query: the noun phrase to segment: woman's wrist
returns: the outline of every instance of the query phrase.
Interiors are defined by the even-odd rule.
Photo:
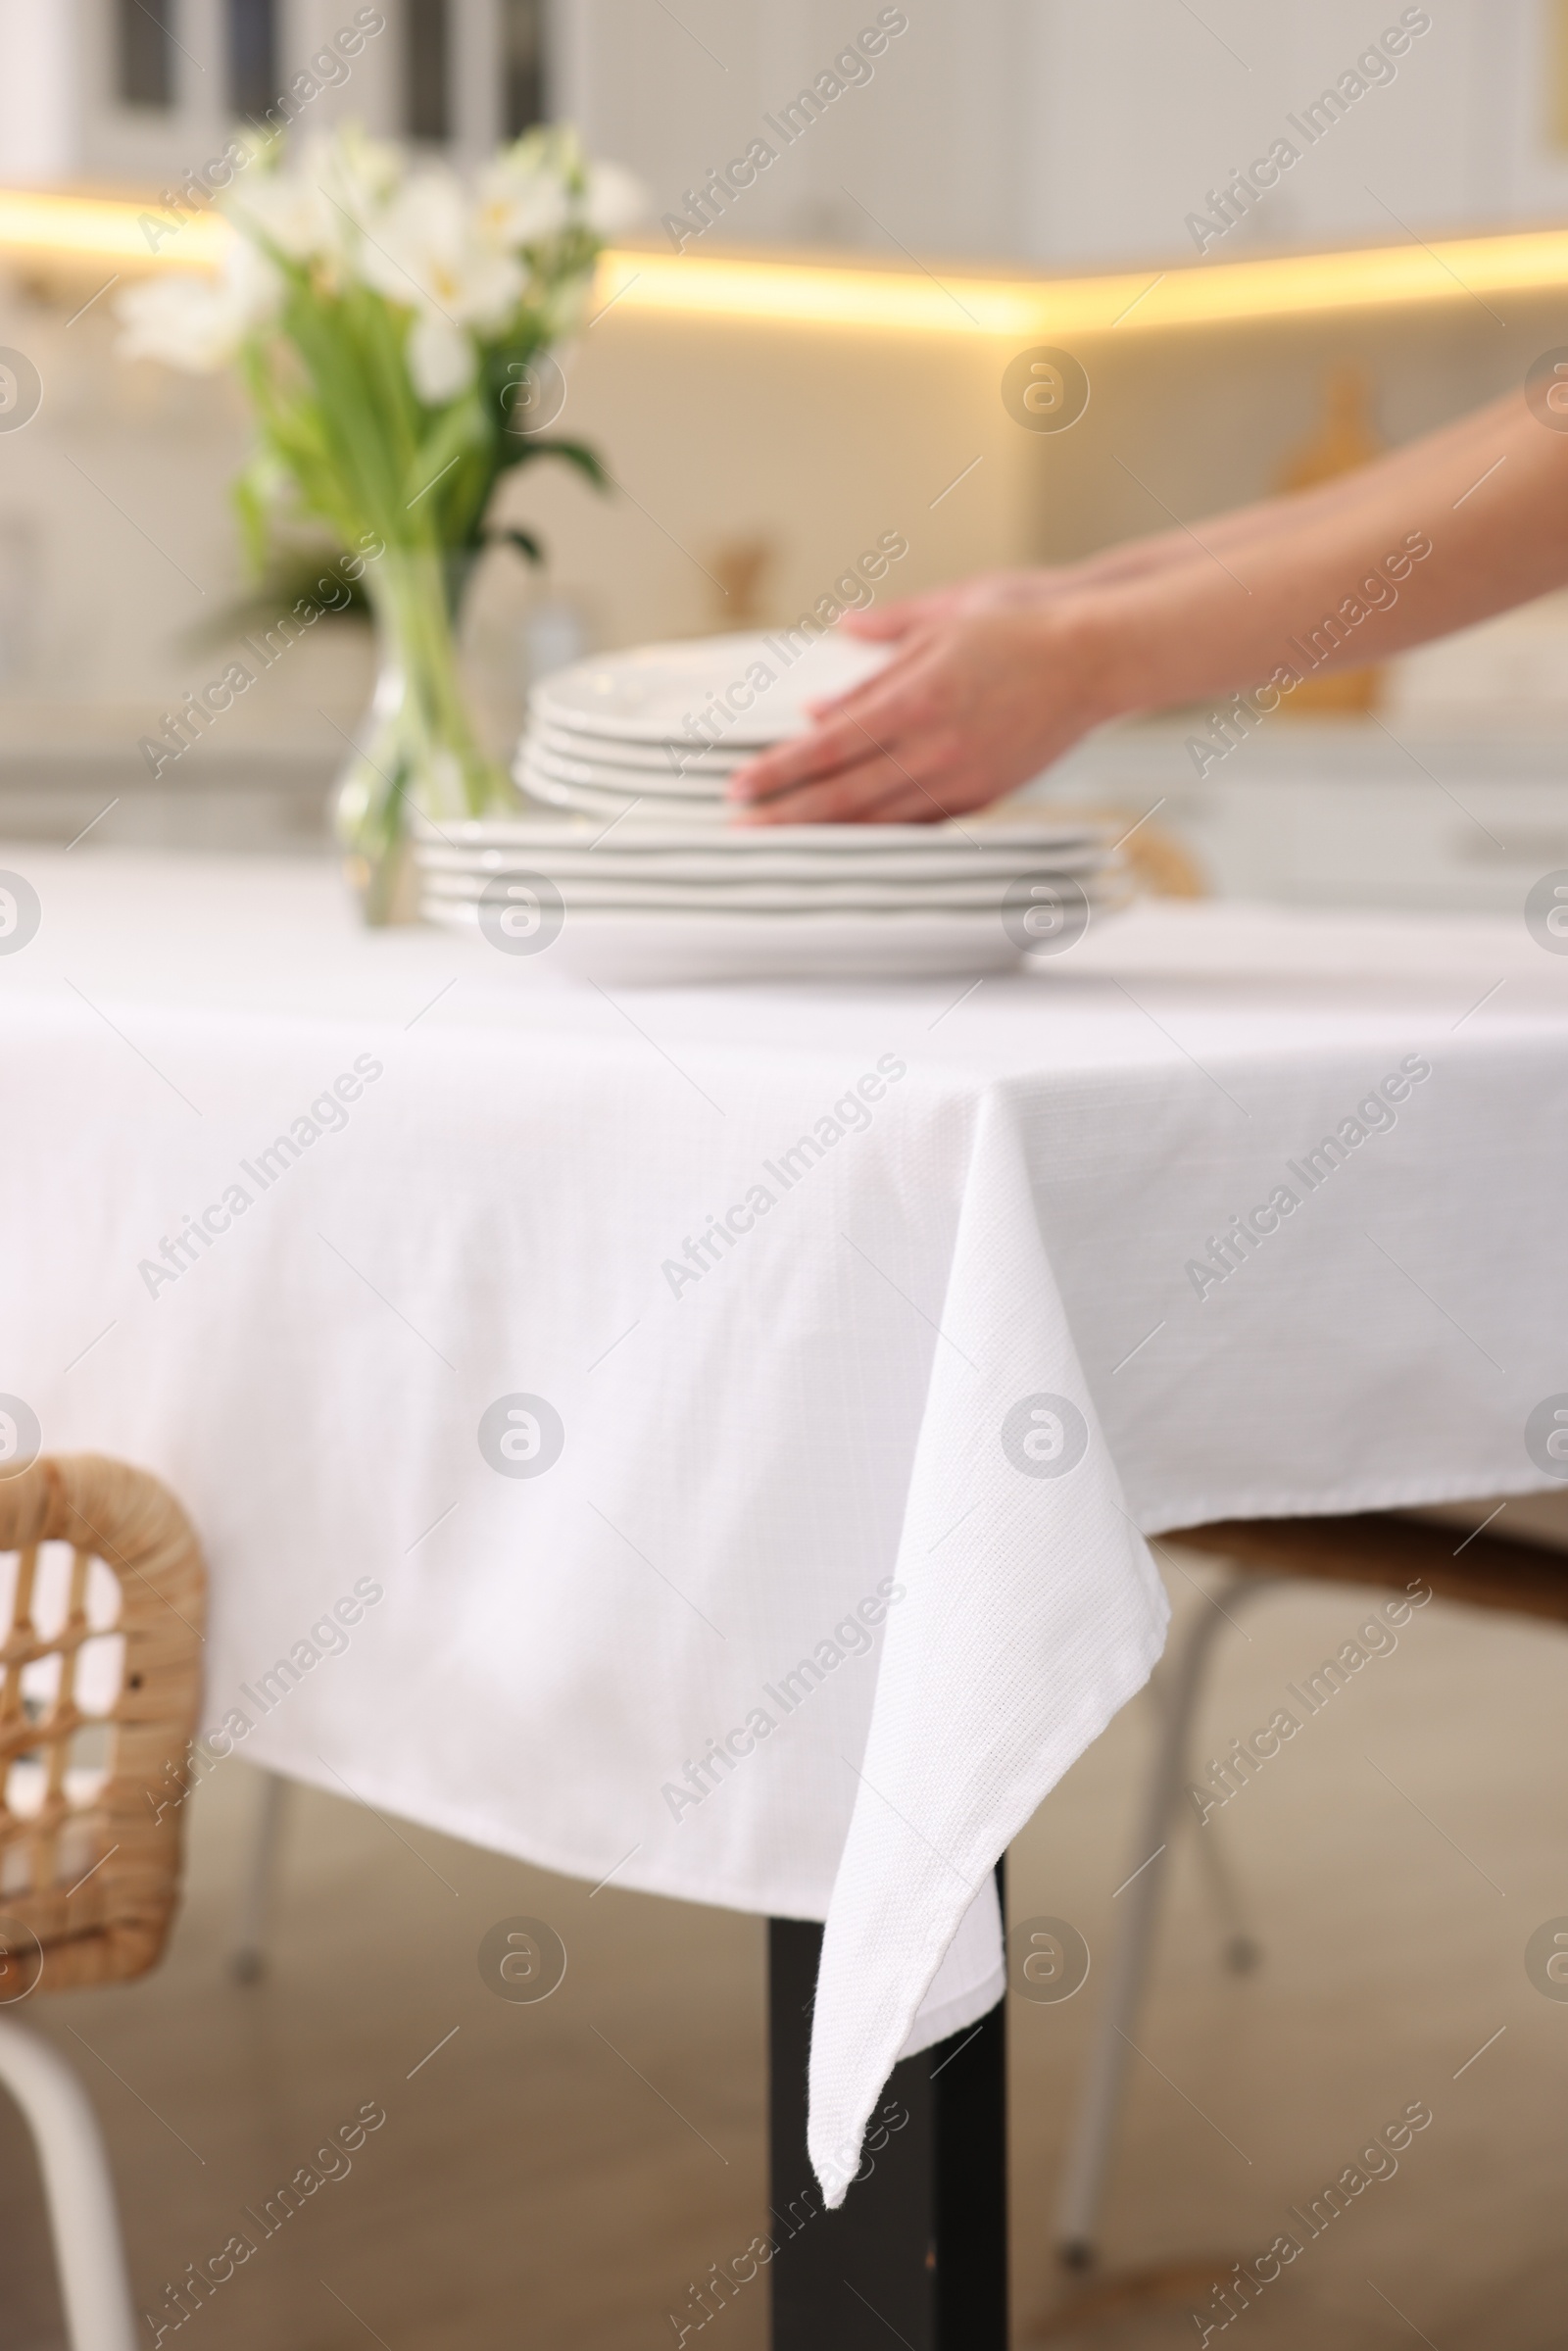
[[[1132,623],[1136,602],[1124,589],[1091,582],[1079,594],[1063,598],[1042,614],[1052,638],[1050,661],[1069,682],[1084,733],[1140,708]]]

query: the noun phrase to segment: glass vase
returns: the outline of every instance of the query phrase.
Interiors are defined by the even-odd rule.
[[[371,706],[355,751],[338,781],[334,805],[335,832],[345,854],[345,873],[368,926],[416,920],[418,893],[411,841],[416,813],[440,823],[515,808],[516,797],[502,768],[483,750],[474,731],[459,667],[455,624],[474,558],[388,547],[366,573],[377,629],[378,668]]]

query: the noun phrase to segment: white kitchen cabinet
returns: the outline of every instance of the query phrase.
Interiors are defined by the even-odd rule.
[[[1353,0],[1205,0],[1198,11],[1170,0],[911,0],[896,8],[832,0],[379,0],[387,28],[367,45],[347,81],[310,104],[313,124],[352,113],[379,131],[440,130],[458,153],[480,153],[529,112],[529,93],[508,62],[536,33],[544,64],[538,103],[581,123],[594,150],[629,164],[651,190],[654,232],[665,215],[698,220],[704,243],[822,245],[902,258],[902,251],[1058,267],[1228,258],[1247,250],[1388,240],[1556,216],[1568,202],[1568,145],[1561,143],[1568,12],[1563,0],[1444,0],[1430,9]],[[355,10],[351,0],[0,0],[0,179],[167,180],[219,146],[230,121],[235,41],[271,46],[268,74],[283,89]],[[1189,223],[1218,219],[1212,199],[1282,138],[1299,155],[1214,238]],[[144,61],[166,25],[167,104],[127,103],[119,63],[124,21]],[[750,186],[712,204],[705,225],[688,199],[758,139],[774,151]],[[1372,42],[1399,23],[1425,23],[1398,59],[1356,73]],[[1331,122],[1322,94],[1377,75]],[[856,36],[906,20],[872,59]],[[817,94],[813,120],[789,134],[803,92]]]
[[[1568,17],[1561,0],[1446,0],[1430,9],[1396,0],[1369,14],[1364,0],[1205,0],[1198,11],[1171,0],[910,0],[909,26],[879,60],[874,80],[834,99],[808,136],[790,145],[712,233],[741,244],[778,239],[1065,266],[1229,258],[1246,250],[1374,242],[1553,216],[1568,200],[1568,152],[1551,135]],[[683,0],[678,23],[660,9],[628,11],[623,0],[573,0],[555,20],[569,28],[570,67],[559,93],[601,149],[622,157],[647,179],[662,215],[821,72],[876,8],[845,11],[841,0]],[[1222,236],[1199,242],[1188,217],[1215,217],[1209,197],[1283,138],[1298,156]],[[1401,53],[1356,68],[1387,30]]]
[[[1397,736],[1369,721],[1275,720],[1200,780],[1186,744],[1200,725],[1178,718],[1104,731],[1058,765],[1037,788],[1052,800],[1112,808],[1172,835],[1191,856],[1209,894],[1291,904],[1520,912],[1529,890],[1546,872],[1568,868],[1568,731],[1503,734],[1403,726]]]

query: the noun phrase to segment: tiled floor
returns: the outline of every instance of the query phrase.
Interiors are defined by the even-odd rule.
[[[631,2351],[672,2343],[690,2279],[743,2248],[763,2216],[761,1926],[752,1919],[586,1888],[303,1791],[292,1807],[271,1974],[245,1989],[223,1968],[235,1882],[258,1784],[237,1764],[196,1798],[190,1896],[167,1965],[139,1986],[38,2003],[36,2022],[76,2060],[111,2135],[142,2308],[164,2313],[166,2282],[214,2252],[365,2105],[387,2118],[167,2344],[220,2351]],[[1426,2102],[1434,2121],[1221,2336],[1250,2351],[1339,2350],[1544,2351],[1565,2340],[1568,2006],[1534,1989],[1522,1963],[1529,1934],[1568,1905],[1568,1638],[1432,1604],[1214,1822],[1184,1834],[1105,2221],[1106,2266],[1186,2263],[1185,2290],[1054,2334],[1064,2350],[1142,2351],[1200,2340],[1192,2315],[1236,2260],[1254,2256],[1411,2101]],[[1062,2005],[1012,2004],[1017,2340],[1032,2342],[1062,2297],[1051,2251],[1051,2203],[1132,1839],[1131,1806],[1155,1713],[1144,1697],[1083,1761],[1012,1850],[1012,1915],[1058,1914],[1079,1925],[1096,1957],[1086,1989]],[[1299,1588],[1255,1602],[1225,1637],[1200,1734],[1204,1757],[1259,1723],[1368,1613],[1356,1592]],[[23,2131],[0,2113],[0,2351],[56,2351],[60,2323]],[[561,1990],[537,2006],[492,1997],[474,1960],[484,1930],[515,1913],[546,1918],[571,1955]],[[1228,1975],[1194,1852],[1197,1835],[1224,1836],[1266,1958],[1254,1975]],[[761,2282],[711,2327],[718,2351],[761,2351],[768,2328]],[[1180,1621],[1207,1604],[1196,1585],[1174,1578]]]

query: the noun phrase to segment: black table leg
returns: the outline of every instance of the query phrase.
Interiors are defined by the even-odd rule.
[[[914,2351],[1007,2351],[1005,2034],[1004,2002],[974,2027],[897,2066],[868,2131],[866,2163],[839,2211],[825,2210],[806,2147],[807,2075],[811,2013],[822,1932],[815,1924],[776,1920],[769,1925],[769,2020],[773,2351],[858,2351],[889,2328]]]

